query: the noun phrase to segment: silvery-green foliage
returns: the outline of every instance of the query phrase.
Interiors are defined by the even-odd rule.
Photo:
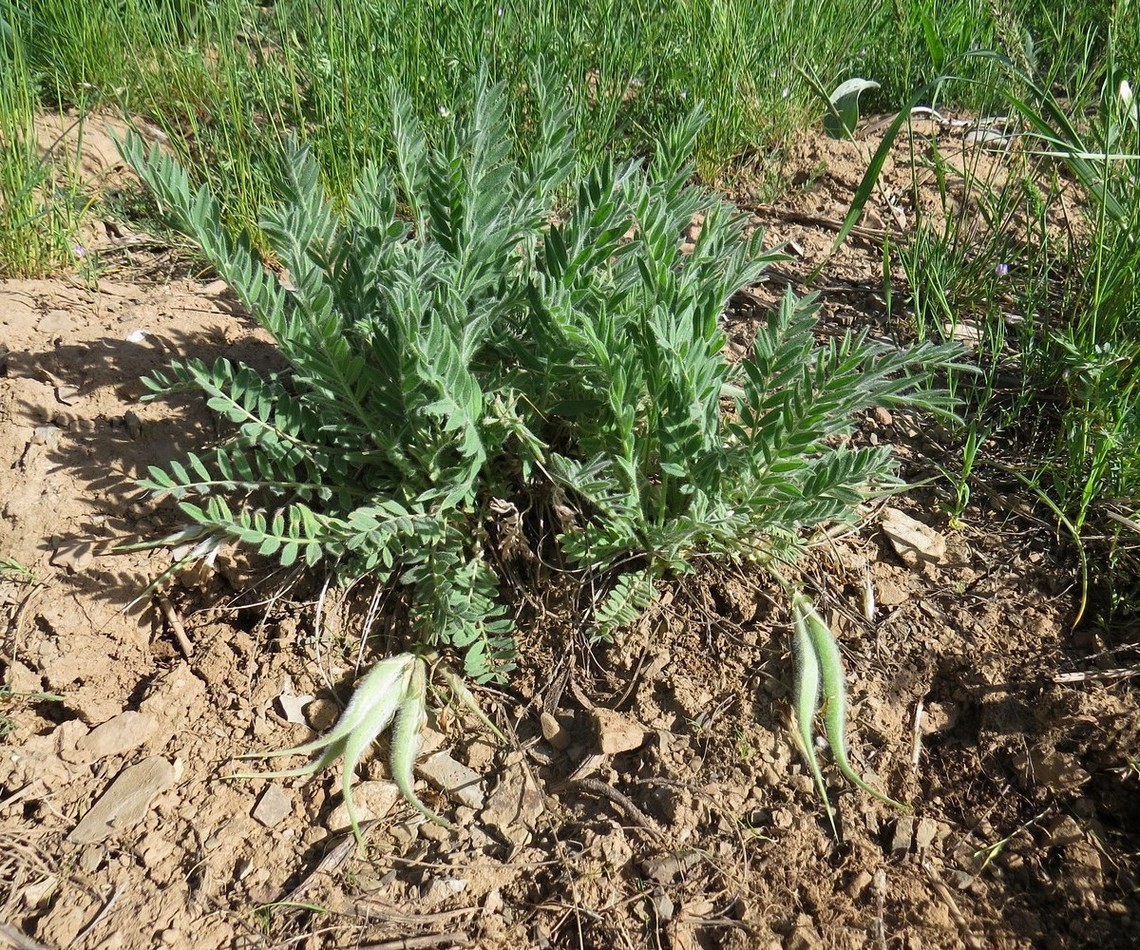
[[[555,547],[536,535],[547,564],[560,559],[601,581],[628,564],[637,572],[599,602],[595,630],[606,634],[650,602],[653,581],[707,552],[766,558],[792,550],[807,527],[850,516],[867,487],[890,479],[888,450],[844,448],[838,441],[858,411],[875,405],[944,408],[924,389],[932,371],[950,358],[951,350],[927,345],[907,352],[856,334],[820,347],[814,340],[816,305],[789,295],[758,335],[751,359],[735,366],[726,360],[719,320],[731,295],[757,280],[774,257],[728,203],[692,183],[688,161],[704,116],[695,111],[680,123],[649,162],[601,163],[576,184],[567,181],[576,156],[565,110],[538,75],[531,84],[534,143],[525,164],[511,160],[504,88],[481,83],[471,114],[455,118],[440,142],[429,143],[404,91],[391,88],[393,159],[366,172],[343,209],[332,205],[308,150],[290,145],[284,196],[260,221],[282,274],[268,272],[246,238],[226,234],[215,199],[171,160],[132,137],[123,153],[175,222],[191,236],[279,347],[287,368],[264,375],[232,362],[180,361],[148,380],[155,395],[198,390],[230,425],[223,442],[149,474],[148,487],[174,495],[191,524],[177,536],[203,551],[234,539],[288,564],[332,561],[342,579],[372,573],[408,584],[417,644],[462,653],[467,675],[482,680],[510,668],[512,630],[485,535],[493,499],[515,498],[521,508],[564,498]],[[706,216],[694,247],[682,249],[681,233],[699,210]]]

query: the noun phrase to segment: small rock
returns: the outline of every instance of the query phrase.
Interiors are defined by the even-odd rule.
[[[13,659],[8,661],[5,683],[9,690],[14,693],[27,692],[37,692],[43,689],[43,683],[39,674],[19,660]]]
[[[55,387],[55,395],[59,402],[68,406],[74,405],[80,399],[80,393],[77,387],[67,384],[61,384]]]
[[[852,899],[857,900],[870,885],[873,879],[871,874],[864,869],[855,874],[846,888],[846,892]]]
[[[498,744],[491,738],[475,737],[465,746],[463,759],[469,767],[478,772],[485,773],[492,765],[495,757],[499,750]]]
[[[37,445],[42,445],[51,450],[57,448],[62,433],[62,429],[55,425],[38,426],[33,430],[32,444]]]
[[[160,835],[156,832],[150,832],[136,845],[136,850],[146,867],[153,869],[171,855],[174,850],[174,844]]]
[[[65,568],[70,573],[76,574],[81,573],[90,565],[94,554],[94,545],[88,541],[64,541],[57,539],[55,543],[53,554],[49,562],[52,566]]]
[[[88,845],[80,850],[79,859],[79,867],[85,872],[91,874],[96,873],[103,863],[106,851],[105,848],[94,845]]]
[[[893,415],[884,407],[879,406],[874,408],[872,413],[875,420],[879,425],[886,427],[893,425]]]
[[[654,858],[643,863],[642,867],[647,877],[651,880],[661,885],[674,883],[688,870],[698,864],[703,860],[701,853],[697,851],[690,851],[675,855],[671,855]]]
[[[914,839],[914,845],[916,852],[926,852],[935,841],[945,837],[948,830],[945,826],[931,818],[923,817],[918,820],[915,828]]]
[[[613,754],[635,750],[641,746],[646,736],[646,730],[641,725],[618,713],[599,707],[591,711],[598,732],[598,750],[604,754]]]
[[[1047,832],[1048,842],[1051,847],[1068,847],[1085,841],[1085,835],[1077,822],[1070,815],[1062,815],[1051,824]]]
[[[1023,787],[1027,790],[1035,786],[1048,788],[1055,793],[1075,791],[1090,781],[1092,777],[1080,764],[1076,757],[1051,749],[1032,748],[1028,753],[1021,751],[1015,754],[1014,760],[1021,777]]]
[[[661,888],[656,888],[651,900],[659,922],[664,923],[671,921],[675,913],[675,904],[666,892]]]
[[[544,711],[540,715],[540,725],[544,738],[556,749],[564,752],[572,742],[572,737],[569,733],[553,715]]]
[[[434,726],[438,725],[433,715],[429,714],[429,721],[421,730],[419,738],[419,746],[418,755],[425,758],[440,749],[447,743],[448,739],[447,735]]]
[[[908,584],[901,583],[893,575],[885,575],[877,579],[874,586],[875,598],[879,607],[892,607],[909,602],[913,597],[913,593]],[[900,576],[904,576],[900,570]]]
[[[308,703],[304,711],[306,719],[310,728],[319,733],[323,733],[332,728],[337,721],[340,711],[336,703],[328,699],[318,698]]]
[[[417,765],[416,772],[459,804],[478,809],[482,809],[485,798],[481,785],[481,776],[453,758],[446,751],[436,753]]]
[[[651,797],[658,805],[667,821],[671,824],[676,824],[692,807],[692,797],[690,792],[684,788],[664,786],[651,789]]]
[[[288,686],[277,698],[277,703],[281,713],[287,722],[291,723],[306,724],[304,710],[314,699],[313,695],[300,694],[293,694],[291,681]]]
[[[917,566],[920,562],[939,563],[945,560],[946,543],[944,538],[936,531],[895,508],[884,508],[882,516],[881,526],[892,546],[901,559],[910,567]]]
[[[491,917],[499,914],[502,910],[504,906],[504,901],[498,887],[489,891],[486,895],[482,909],[482,916],[487,917]]]
[[[961,711],[959,704],[952,702],[941,702],[935,701],[926,705],[921,727],[924,735],[940,734],[953,729],[960,719]]]
[[[419,837],[425,840],[432,841],[439,843],[450,840],[451,836],[451,831],[447,828],[430,821],[425,821],[419,826],[418,831]]]
[[[421,819],[415,819],[417,820],[400,822],[392,826],[388,829],[389,833],[399,846],[405,849],[415,840],[419,825],[425,822]]]
[[[496,787],[487,800],[486,807],[482,810],[481,820],[485,825],[498,831],[500,835],[517,846],[522,846],[529,841],[544,807],[543,796],[531,779],[528,771],[520,767],[504,771]]]
[[[88,728],[78,719],[72,719],[60,724],[53,732],[56,742],[55,747],[58,755],[63,761],[73,763],[82,763],[88,761],[86,754],[79,749],[78,744],[89,732]]]
[[[65,310],[52,310],[45,314],[38,322],[36,327],[37,332],[47,335],[53,335],[68,334],[78,329],[78,322],[76,316]]]
[[[451,878],[434,878],[423,885],[421,889],[421,896],[423,901],[428,904],[439,903],[461,892],[466,889],[468,883],[465,879]]]
[[[825,945],[819,935],[809,921],[804,921],[801,916],[801,921],[798,922],[785,944],[786,950],[818,950]]]
[[[915,818],[904,815],[896,820],[892,838],[891,851],[897,853],[908,853],[914,840]]]
[[[142,432],[142,422],[139,416],[132,410],[127,410],[124,414],[123,418],[129,437],[133,440],[137,440],[140,436]]]
[[[262,794],[252,813],[253,818],[266,827],[271,828],[281,823],[292,811],[292,799],[279,785],[271,784]]]
[[[863,227],[879,230],[884,229],[885,223],[881,215],[874,209],[866,205],[858,223]]]
[[[120,754],[143,745],[154,733],[157,727],[156,721],[149,714],[127,710],[98,726],[76,742],[76,748],[84,757],[84,761],[91,762],[110,756]]]
[[[352,798],[358,821],[362,822],[382,818],[387,815],[400,799],[399,789],[392,783],[387,781],[364,781],[354,785],[352,789]],[[329,814],[324,824],[330,832],[339,832],[350,827],[351,823],[346,805],[342,800]]]
[[[124,770],[68,836],[68,841],[74,844],[94,844],[105,840],[116,832],[131,827],[145,818],[154,797],[175,782],[175,767],[161,756],[152,756]]]
[[[20,894],[21,903],[28,908],[40,911],[46,911],[52,899],[57,893],[60,888],[60,876],[53,874],[45,874],[37,880],[22,887]]]

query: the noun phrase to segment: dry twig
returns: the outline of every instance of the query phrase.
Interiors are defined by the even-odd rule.
[[[185,659],[189,662],[193,656],[194,648],[187,635],[181,619],[176,610],[164,592],[160,590],[155,592],[155,596],[161,611],[171,630]]]

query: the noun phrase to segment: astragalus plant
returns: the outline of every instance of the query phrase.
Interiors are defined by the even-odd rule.
[[[391,88],[391,161],[368,170],[343,208],[329,201],[318,166],[303,147],[288,148],[284,200],[265,211],[259,226],[274,252],[276,273],[252,252],[250,240],[226,234],[216,200],[171,160],[131,139],[123,153],[172,218],[194,240],[278,346],[288,368],[268,375],[227,361],[182,361],[148,381],[155,395],[198,390],[230,425],[221,443],[150,473],[148,487],[174,496],[190,524],[174,538],[202,557],[235,540],[287,564],[328,565],[342,581],[367,575],[405,591],[408,651],[458,657],[467,677],[480,682],[508,673],[516,653],[513,623],[497,573],[503,540],[610,593],[599,599],[590,630],[603,637],[649,603],[662,579],[711,554],[771,563],[792,556],[805,533],[821,523],[851,517],[868,490],[891,480],[887,448],[853,448],[842,439],[855,413],[868,406],[942,406],[924,387],[951,351],[927,345],[908,352],[855,335],[817,346],[814,303],[787,296],[758,336],[750,360],[726,361],[720,319],[731,295],[759,279],[773,258],[730,205],[690,181],[689,158],[703,117],[696,111],[680,122],[649,161],[601,162],[580,181],[567,181],[576,158],[564,108],[538,76],[527,92],[533,141],[526,162],[512,161],[504,88],[481,83],[471,113],[455,117],[440,141],[429,144],[404,92]],[[359,735],[377,736],[400,701],[378,702],[376,715],[349,705]],[[682,249],[682,233],[698,211],[705,215],[696,245]],[[330,747],[360,751],[351,731],[337,731]],[[404,699],[416,666],[398,665]]]

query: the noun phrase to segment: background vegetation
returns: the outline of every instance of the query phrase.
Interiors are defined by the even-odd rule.
[[[917,336],[943,334],[966,319],[981,328],[982,385],[953,379],[969,409],[960,460],[946,467],[957,488],[950,507],[961,510],[972,478],[1018,478],[1032,497],[1043,495],[1076,536],[1095,540],[1109,608],[1127,598],[1140,476],[1140,410],[1136,404],[1140,325],[1135,287],[1138,135],[1135,105],[1121,97],[1121,80],[1140,76],[1140,30],[1133,1],[1057,5],[1039,0],[899,0],[876,4],[696,0],[654,3],[589,0],[377,2],[373,0],[0,0],[0,275],[36,275],[75,265],[76,236],[93,200],[69,169],[44,156],[31,125],[36,110],[107,110],[145,119],[162,131],[176,156],[215,194],[229,228],[251,229],[262,253],[271,245],[256,225],[259,209],[279,197],[286,185],[286,142],[295,133],[312,150],[333,202],[346,200],[369,161],[393,152],[388,84],[393,77],[409,90],[429,139],[439,137],[451,111],[470,106],[480,65],[511,91],[507,128],[513,150],[524,159],[535,134],[529,71],[540,57],[561,81],[579,137],[578,161],[588,169],[603,155],[651,154],[661,136],[698,100],[713,116],[697,140],[697,170],[709,185],[743,181],[767,199],[779,197],[781,153],[821,116],[813,84],[829,89],[854,74],[880,83],[863,98],[863,111],[896,111],[938,76],[955,76],[932,91],[939,107],[1018,116],[1041,152],[996,183],[970,181],[986,212],[983,227],[962,218],[920,225],[910,242],[887,248],[909,283],[908,329]],[[1085,200],[1086,219],[1063,240],[1047,233],[1044,218],[1063,183],[1075,179]]]

